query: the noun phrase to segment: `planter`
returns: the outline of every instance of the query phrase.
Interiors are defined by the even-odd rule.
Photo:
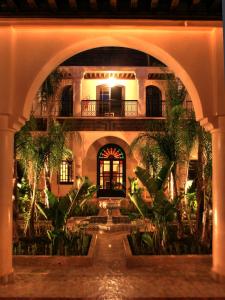
[[[210,255],[133,255],[130,247],[129,242],[127,237],[126,236],[123,240],[123,244],[124,248],[126,264],[128,268],[143,267],[149,267],[157,265],[167,265],[171,266],[180,265],[182,266],[185,263],[202,262],[208,263],[211,264],[212,260],[212,256]]]
[[[43,266],[48,267],[60,265],[65,266],[76,266],[83,267],[83,266],[87,267],[92,265],[93,263],[94,253],[96,245],[97,237],[97,235],[93,234],[92,237],[89,248],[88,253],[88,255],[84,256],[47,256],[41,255],[14,255],[13,258],[13,262],[15,265],[30,266]]]

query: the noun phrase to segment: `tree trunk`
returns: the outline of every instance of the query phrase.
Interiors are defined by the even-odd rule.
[[[178,201],[177,206],[177,215],[178,229],[177,234],[178,238],[182,238],[183,236],[183,230],[182,213],[182,206],[180,201]],[[175,199],[179,197],[178,192],[176,176],[176,170],[177,166],[175,163],[173,169],[172,167],[172,171],[174,186],[174,195]]]

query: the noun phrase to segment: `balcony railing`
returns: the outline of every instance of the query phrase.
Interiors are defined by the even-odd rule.
[[[138,100],[115,100],[81,100],[81,117],[134,117],[138,116]],[[46,117],[50,115],[56,117],[73,117],[73,103],[69,102],[62,103],[60,100],[56,100],[49,103],[43,102],[39,102],[33,109],[33,114],[38,117]],[[147,116],[151,118],[158,117],[165,118],[166,114],[166,103],[163,99],[161,108],[155,108],[150,111]],[[187,109],[187,117],[189,117],[189,112],[193,111],[193,106],[191,100],[186,100],[184,103],[184,108]]]
[[[108,116],[117,117],[133,117],[138,116],[138,101],[136,100],[117,100],[112,99],[108,100],[82,100],[81,103],[81,116],[84,117],[96,117],[94,116],[103,117],[110,117]]]

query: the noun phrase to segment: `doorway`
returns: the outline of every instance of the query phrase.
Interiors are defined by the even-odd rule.
[[[73,114],[73,90],[72,85],[67,85],[69,86],[64,87],[61,98],[60,112],[59,115],[63,117],[70,116],[74,115]]]
[[[162,97],[161,92],[159,88],[155,86],[147,86],[146,89],[146,116],[149,117],[162,117]]]
[[[98,188],[97,197],[125,197],[126,193],[126,161],[125,154],[122,148],[117,145],[113,144],[107,144],[100,149],[98,153],[97,162],[97,184]]]

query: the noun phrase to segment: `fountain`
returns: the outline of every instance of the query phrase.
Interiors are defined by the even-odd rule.
[[[107,219],[107,223],[104,225],[99,225],[99,228],[102,229],[110,230],[113,225],[112,218],[113,210],[119,209],[120,207],[120,199],[114,199],[110,198],[108,199],[100,200],[99,203],[100,208],[104,209],[106,211]]]

